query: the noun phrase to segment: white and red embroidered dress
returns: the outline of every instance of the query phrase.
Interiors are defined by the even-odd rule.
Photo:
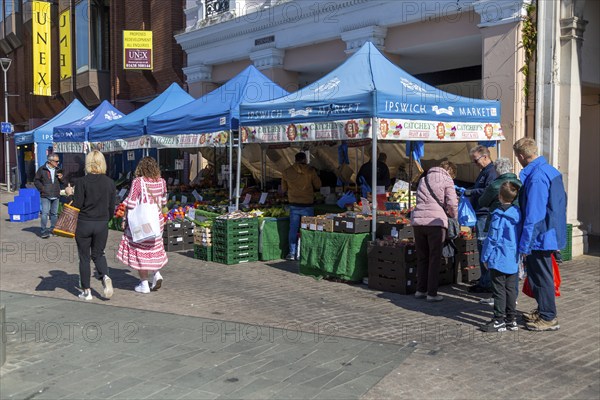
[[[122,262],[132,268],[138,270],[148,270],[153,271],[161,269],[168,261],[163,242],[162,236],[154,239],[138,243],[133,242],[129,228],[127,227],[124,232],[117,254],[117,258]],[[141,195],[141,182],[144,181],[148,195],[148,199],[143,199],[147,202],[153,203],[158,202],[157,212],[157,216],[160,220],[161,232],[164,230],[164,220],[161,209],[167,203],[166,194],[167,196],[165,179],[160,178],[156,180],[138,177],[133,180],[131,189],[124,203],[129,211],[136,206]]]

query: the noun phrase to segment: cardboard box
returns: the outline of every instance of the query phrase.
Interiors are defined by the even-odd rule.
[[[458,237],[460,238],[455,239],[454,243],[457,249],[458,254],[459,253],[465,253],[469,252],[478,251],[477,246],[477,239],[465,239]]]
[[[472,253],[468,253],[456,254],[456,256],[457,264],[463,267],[474,266],[479,266],[480,264],[480,254],[477,252],[470,252]]]
[[[461,269],[462,277],[462,282],[468,283],[475,280],[479,279],[481,276],[481,270],[479,266],[469,266],[471,267],[463,268]]]
[[[439,271],[439,281],[438,285],[440,286],[449,285],[453,283],[455,278],[454,275],[454,268],[447,268],[447,269]]]
[[[316,230],[317,230],[317,217],[303,216],[301,219],[301,229]]]
[[[321,217],[316,217],[317,221],[316,222],[316,227],[318,231],[333,232],[334,232],[334,220],[329,218]]]
[[[385,261],[397,264],[407,264],[416,262],[416,248],[412,245],[401,246],[397,247],[387,246],[378,246],[370,243],[367,249],[367,255],[369,262],[374,261]]]
[[[178,251],[187,250],[184,245],[183,241],[179,241],[181,242],[169,242],[164,245],[166,251],[169,252]]]
[[[368,287],[371,289],[394,293],[405,294],[414,294],[416,290],[416,279],[409,279],[405,280],[399,279],[390,279],[384,276],[380,276],[376,274],[369,273],[368,280]]]
[[[371,231],[371,220],[362,218],[346,217],[335,217],[333,231],[341,233],[367,233]]]

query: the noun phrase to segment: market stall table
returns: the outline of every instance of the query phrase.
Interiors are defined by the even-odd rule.
[[[367,246],[371,233],[352,234],[318,231],[313,231],[301,229],[300,256],[300,274],[322,277],[331,277],[354,282],[358,282],[368,275],[367,253]]]
[[[259,224],[260,236],[259,245],[260,261],[266,261],[284,259],[289,251],[289,231],[290,221],[289,217],[285,217],[281,218],[264,218]]]

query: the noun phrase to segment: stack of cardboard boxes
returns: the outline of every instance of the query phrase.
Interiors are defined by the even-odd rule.
[[[455,258],[456,260],[456,283],[463,282],[467,283],[479,279],[481,274],[480,265],[480,255],[477,246],[477,239],[473,239],[457,238],[454,242],[457,249]]]

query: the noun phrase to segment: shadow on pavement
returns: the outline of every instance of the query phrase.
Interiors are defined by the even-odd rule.
[[[34,290],[39,291],[57,291],[57,289],[61,289],[76,296],[80,294],[80,283],[78,274],[69,274],[61,270],[49,270],[49,276],[38,276],[40,281]],[[122,269],[110,268],[109,272],[114,288],[126,290],[133,290],[135,286],[139,281],[137,277],[132,275],[130,270]],[[103,296],[92,287],[92,294],[99,298]],[[97,277],[97,273],[91,278],[100,281]],[[102,287],[100,285],[95,285],[92,281],[92,286]]]
[[[440,287],[439,294],[443,296],[444,300],[440,302],[428,302],[423,299],[417,299],[412,295],[404,295],[384,292],[377,295],[377,297],[386,299],[397,306],[403,309],[422,313],[428,315],[438,317],[442,317],[454,320],[459,323],[477,327],[488,322],[493,315],[493,307],[478,303],[482,297],[472,295],[466,291],[467,286],[464,287],[456,285]]]

